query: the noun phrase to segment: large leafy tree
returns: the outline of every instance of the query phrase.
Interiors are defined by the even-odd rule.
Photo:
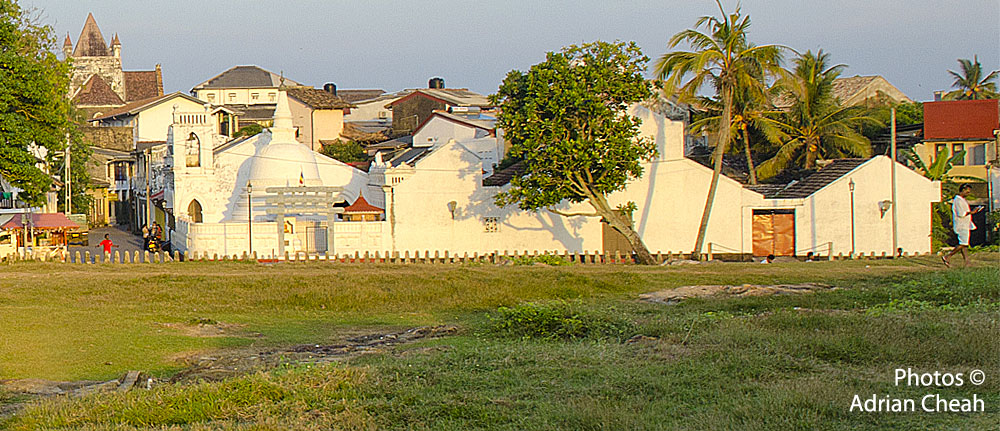
[[[67,96],[69,85],[69,65],[55,56],[53,48],[55,44],[50,27],[38,23],[34,16],[23,11],[14,0],[0,0],[0,174],[13,185],[24,190],[20,198],[31,204],[39,204],[52,186],[52,175],[61,174],[60,163],[56,158],[64,152],[68,137],[78,143],[71,148],[76,159],[73,164],[73,179],[86,184],[85,164],[87,148],[78,141],[72,121],[75,112]],[[41,161],[31,151],[28,147],[44,147],[48,153]],[[75,187],[81,197],[83,187]]]
[[[612,207],[606,198],[610,194],[624,189],[629,181],[639,177],[643,171],[642,162],[651,160],[657,154],[651,139],[639,137],[640,120],[626,113],[628,106],[652,97],[650,85],[642,76],[647,60],[634,42],[600,42],[568,47],[559,52],[549,52],[544,62],[534,65],[526,72],[510,71],[492,99],[501,107],[498,122],[511,146],[507,158],[523,160],[525,173],[511,181],[512,187],[496,196],[496,203],[502,206],[514,204],[525,210],[545,209],[563,216],[601,216],[611,227],[625,236],[635,252],[640,263],[649,264],[654,260],[625,214],[631,205]],[[554,208],[565,201],[589,204],[593,212],[569,213]]]
[[[850,156],[867,157],[871,155],[871,143],[860,131],[862,125],[878,123],[864,108],[842,106],[833,94],[833,83],[845,65],[829,65],[829,55],[821,50],[814,55],[810,50],[796,58],[796,66],[792,72],[778,81],[777,86],[783,94],[793,100],[793,104],[786,112],[766,120],[778,131],[774,135],[780,146],[774,156],[760,165],[757,172],[759,177],[768,178],[776,175],[784,169],[794,164],[807,169],[815,168],[817,160]]]
[[[691,51],[674,51],[663,55],[655,65],[655,74],[663,81],[666,92],[677,92],[683,100],[690,100],[697,97],[699,91],[708,84],[712,87],[721,105],[721,116],[718,129],[719,138],[713,153],[713,173],[692,256],[695,260],[700,258],[721,173],[723,156],[731,141],[734,111],[737,95],[744,91],[755,93],[763,92],[765,87],[764,77],[777,72],[780,67],[782,48],[776,45],[755,45],[748,40],[747,35],[751,20],[738,9],[728,15],[719,0],[717,0],[720,17],[706,16],[698,19],[695,29],[688,29],[676,34],[669,40],[668,48],[673,49],[684,42],[691,47]]]
[[[953,85],[954,90],[946,94],[943,98],[946,100],[966,100],[997,99],[998,96],[996,79],[1000,71],[995,70],[984,76],[982,66],[978,60],[978,56],[974,56],[974,60],[962,59],[957,59],[960,65],[961,71],[957,72],[949,70],[949,74],[954,78]]]

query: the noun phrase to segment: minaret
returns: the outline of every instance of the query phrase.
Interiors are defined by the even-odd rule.
[[[64,55],[64,59],[67,59],[71,57],[73,46],[69,33],[67,33],[62,49]]]
[[[117,33],[115,33],[112,40],[110,47],[113,57],[121,59],[121,44],[118,37]]]

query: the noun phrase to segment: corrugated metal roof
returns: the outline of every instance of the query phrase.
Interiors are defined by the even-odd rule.
[[[957,100],[953,101],[924,102],[923,106],[924,112],[924,139],[930,140],[941,139],[994,139],[993,131],[1000,128],[1000,105],[997,100]]]

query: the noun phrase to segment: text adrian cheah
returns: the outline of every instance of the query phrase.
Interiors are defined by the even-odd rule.
[[[895,397],[888,395],[871,394],[870,396],[854,395],[850,407],[850,412],[865,412],[869,413],[886,412],[917,412],[942,413],[972,413],[985,411],[985,401],[976,394],[963,398],[952,398],[936,393],[928,393],[918,397],[910,398]],[[913,387],[934,387],[938,388],[953,387],[961,387],[969,383],[978,387],[986,379],[981,370],[974,370],[968,373],[943,373],[938,371],[927,373],[917,373],[908,368],[895,370],[895,386],[903,385]]]

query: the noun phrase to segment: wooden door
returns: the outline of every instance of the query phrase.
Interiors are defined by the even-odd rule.
[[[616,230],[608,223],[602,219],[602,239],[603,251],[608,254],[614,254],[616,251],[625,256],[630,256],[633,250],[630,244],[625,236]],[[627,221],[632,225],[631,217],[629,216]]]
[[[795,256],[795,233],[794,210],[754,210],[752,218],[752,252],[754,256],[766,256],[770,254],[777,256]]]

